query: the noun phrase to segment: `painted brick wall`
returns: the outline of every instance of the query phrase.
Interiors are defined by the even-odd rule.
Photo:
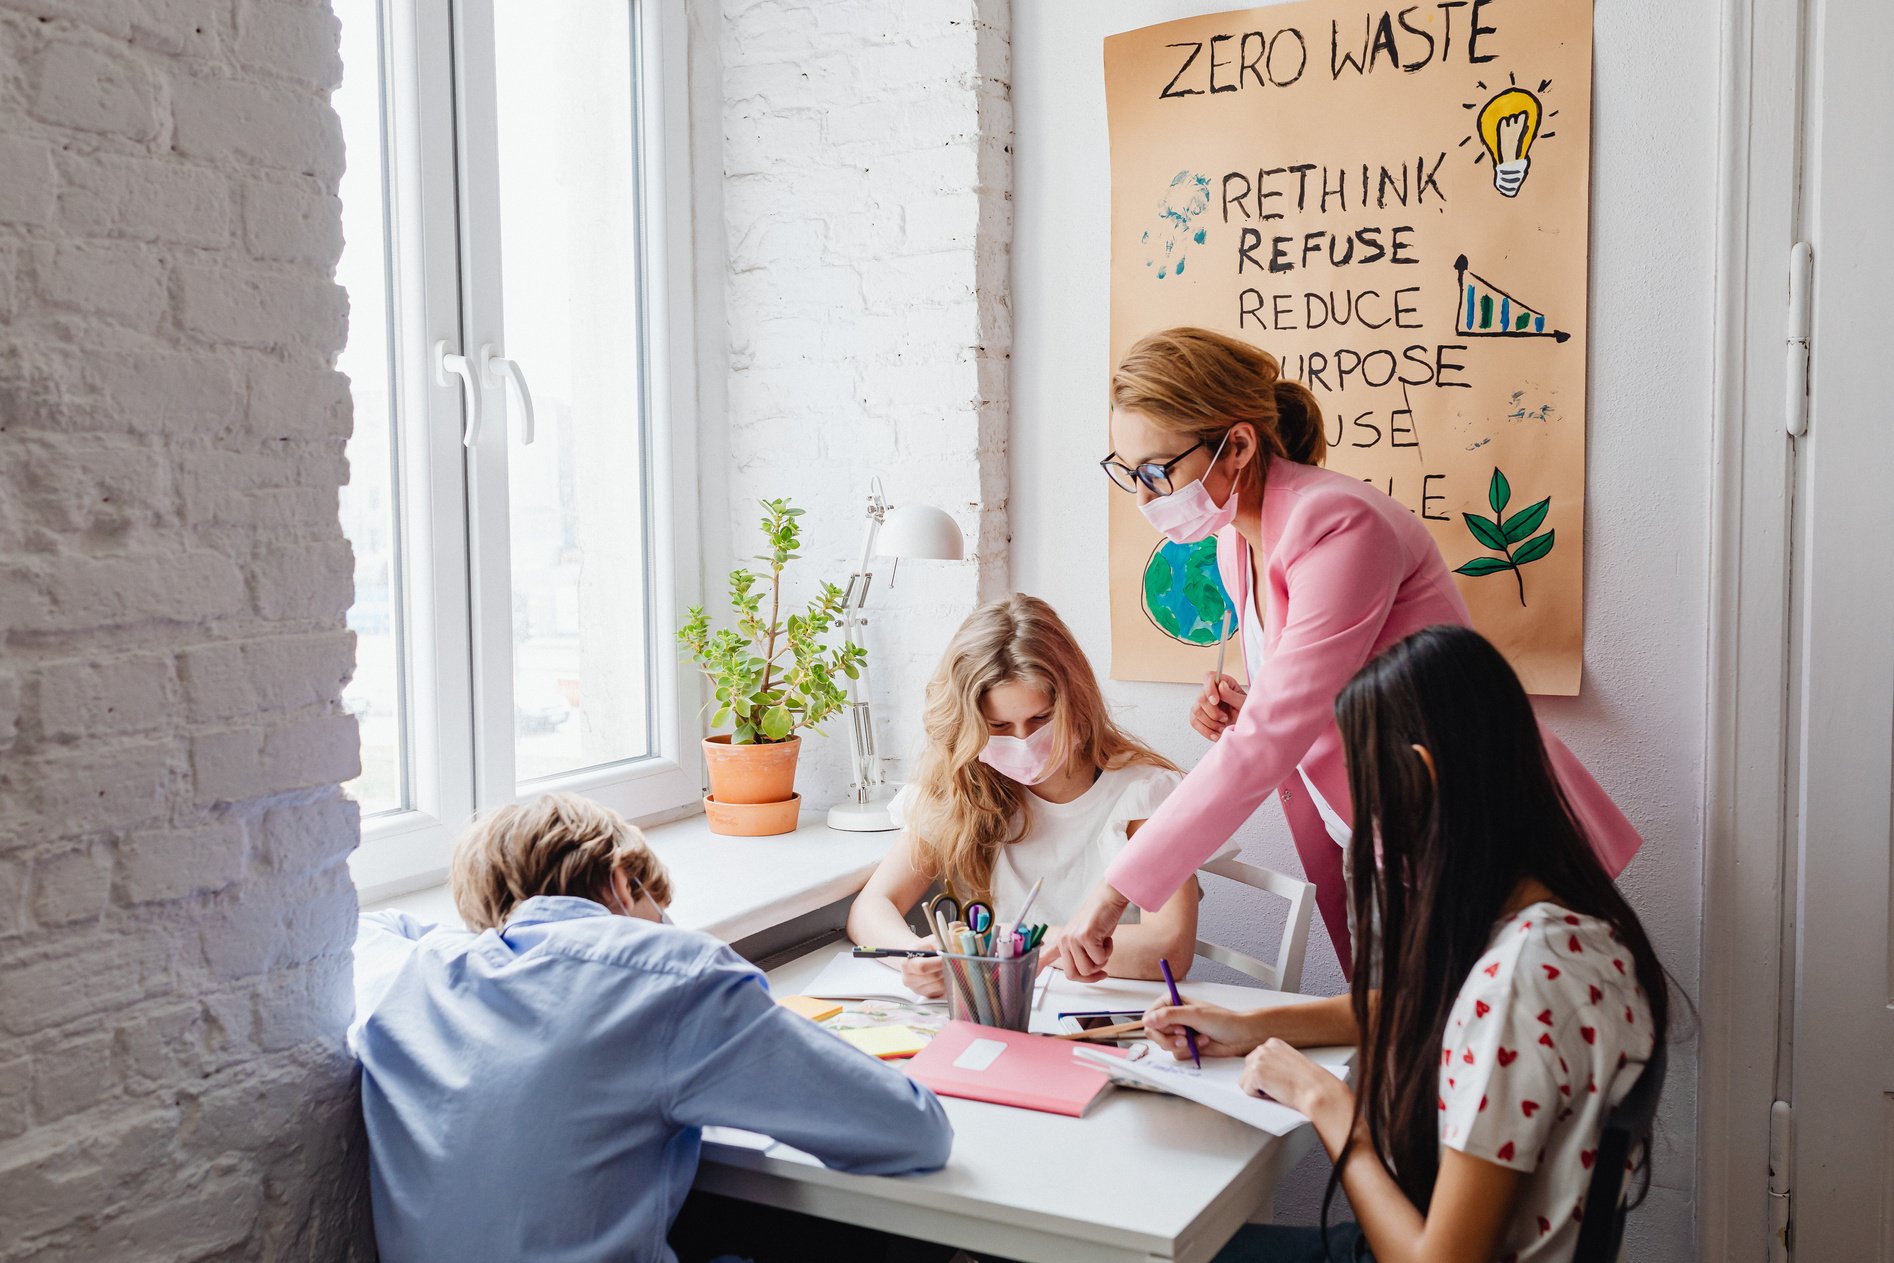
[[[868,629],[879,739],[895,776],[916,744],[921,691],[954,627],[975,604],[1008,591],[1006,385],[1012,326],[1007,286],[1011,233],[1010,6],[1005,0],[726,0],[721,11],[722,207],[728,257],[722,296],[728,363],[722,382],[726,475],[719,486],[706,466],[707,517],[728,521],[728,537],[707,530],[705,569],[713,611],[732,559],[754,553],[757,498],[789,495],[808,510],[799,594],[824,577],[839,583],[857,557],[869,478],[879,473],[893,503],[932,502],[957,518],[967,539],[968,561],[903,565],[891,590],[880,562]],[[849,782],[846,730],[806,743],[800,789],[813,807],[834,802]]]
[[[347,302],[330,278],[341,240],[336,189],[344,148],[326,95],[340,73],[328,6],[248,0],[0,0],[0,1259],[366,1258],[368,1218],[351,1064],[343,1051],[355,902],[344,861],[358,834],[357,812],[336,787],[357,770],[355,723],[337,704],[354,655],[343,617],[351,598],[351,556],[336,519],[350,411],[345,381],[330,368],[343,341]]]

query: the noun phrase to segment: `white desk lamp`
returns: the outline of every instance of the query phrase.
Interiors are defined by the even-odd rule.
[[[867,509],[868,520],[857,570],[848,577],[842,618],[846,644],[859,643],[859,630],[866,625],[864,610],[872,580],[871,561],[878,556],[896,562],[888,584],[891,588],[900,559],[961,560],[965,552],[960,528],[944,510],[928,505],[892,506],[886,501],[879,478],[872,480]],[[847,705],[853,761],[852,798],[829,809],[828,827],[850,831],[887,831],[896,827],[890,816],[887,801],[874,797],[884,778],[873,729],[867,666],[865,662],[858,679],[849,681]]]

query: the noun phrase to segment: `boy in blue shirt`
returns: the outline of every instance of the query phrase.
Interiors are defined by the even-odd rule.
[[[718,940],[665,923],[669,878],[638,832],[614,812],[572,795],[552,794],[484,817],[456,848],[450,886],[468,931],[437,929],[396,913],[365,917],[357,948],[360,1007],[355,1043],[361,1063],[376,1237],[384,1263],[487,1259],[674,1260],[666,1235],[695,1178],[703,1126],[722,1125],[766,1133],[841,1170],[882,1175],[935,1169],[949,1157],[953,1131],[931,1092],[772,1001],[761,974]]]

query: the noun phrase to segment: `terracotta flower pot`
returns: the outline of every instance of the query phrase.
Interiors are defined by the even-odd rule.
[[[712,798],[724,806],[780,803],[793,797],[795,773],[800,747],[800,736],[782,742],[736,745],[727,734],[706,738],[703,745]]]
[[[792,794],[788,799],[777,802],[754,804],[721,803],[713,796],[705,796],[704,803],[706,816],[711,833],[727,836],[754,837],[780,835],[794,832],[797,827],[801,802],[801,794]]]

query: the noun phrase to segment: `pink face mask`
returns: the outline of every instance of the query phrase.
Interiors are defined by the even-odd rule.
[[[1027,786],[1035,785],[1047,779],[1052,773],[1051,759],[1054,741],[1053,725],[1048,723],[1023,739],[1002,735],[990,735],[978,759],[1008,778]]]
[[[1236,515],[1238,497],[1233,489],[1224,505],[1218,506],[1207,491],[1203,478],[1199,477],[1186,486],[1143,504],[1139,509],[1149,523],[1175,544],[1193,544],[1210,537],[1231,523]],[[1228,438],[1227,431],[1205,472],[1214,467]]]

